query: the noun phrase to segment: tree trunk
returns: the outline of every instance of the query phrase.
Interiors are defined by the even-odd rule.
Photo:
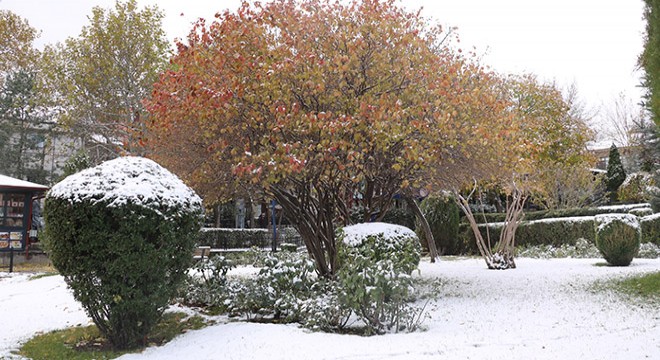
[[[429,249],[429,253],[431,260],[431,262],[435,262],[439,255],[430,227],[425,217],[414,198],[407,196],[406,195],[405,199],[408,205],[415,214],[421,225]]]
[[[462,210],[469,222],[471,228],[474,234],[478,249],[485,261],[489,269],[513,269],[517,267],[514,260],[515,244],[515,233],[523,215],[523,207],[527,197],[523,192],[514,186],[514,190],[511,196],[511,201],[507,203],[506,210],[506,217],[500,237],[499,242],[494,251],[491,246],[490,235],[484,240],[474,216],[469,206],[469,200],[476,190],[476,183],[475,187],[467,198],[462,196],[456,189],[454,193],[457,204]],[[487,222],[484,226],[488,226]]]
[[[315,263],[319,276],[323,277],[332,278],[337,270],[338,266],[336,255],[334,216],[332,201],[327,194],[322,193],[306,184],[298,184],[298,188],[293,191],[289,191],[274,184],[270,189],[275,199],[282,207],[284,213],[299,233],[311,257]]]

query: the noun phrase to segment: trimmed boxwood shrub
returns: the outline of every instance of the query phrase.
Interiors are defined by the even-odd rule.
[[[454,200],[448,196],[441,197],[428,197],[421,202],[420,208],[430,226],[435,242],[437,248],[440,254],[445,255],[458,255],[461,250],[459,235],[460,211]],[[419,238],[423,237],[422,233],[421,226],[417,226],[416,231]]]
[[[628,266],[637,254],[639,250],[641,235],[641,228],[637,217],[630,214],[604,214],[596,216],[594,222],[596,229],[596,246],[609,264],[615,266]]]
[[[201,225],[203,210],[201,199],[175,176],[151,160],[135,157],[127,157],[112,160],[70,176],[53,187],[47,195],[44,208],[46,244],[50,259],[73,291],[74,297],[78,300],[104,336],[118,349],[132,348],[141,345],[149,331],[159,320],[190,266],[197,233]]]
[[[642,234],[642,243],[653,243],[660,246],[660,213],[657,214],[646,216],[640,219],[640,222]]]
[[[420,249],[419,240],[415,233],[410,229],[399,225],[383,223],[366,223],[349,226],[339,230],[338,243],[345,255],[357,255],[364,256],[369,255],[368,258],[374,262],[385,261],[392,261],[395,271],[410,274],[419,265],[420,259]],[[350,267],[351,265],[347,257],[343,257],[341,267],[345,266]]]

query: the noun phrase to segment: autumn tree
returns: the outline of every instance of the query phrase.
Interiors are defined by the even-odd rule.
[[[418,13],[409,13],[395,6],[393,1],[353,1],[347,4],[312,0],[298,2],[281,0],[266,4],[242,5],[235,13],[224,12],[211,25],[202,20],[195,26],[186,43],[178,43],[178,52],[172,59],[172,69],[163,74],[147,104],[153,120],[149,129],[152,156],[182,176],[210,201],[230,198],[239,191],[261,192],[277,200],[300,233],[322,276],[331,276],[337,271],[335,233],[336,225],[350,223],[352,210],[358,209],[360,222],[381,218],[397,193],[411,200],[426,181],[422,182],[429,164],[440,159],[472,134],[471,119],[497,105],[497,98],[487,86],[490,75],[446,44],[448,33],[432,26]]]
[[[35,58],[37,57],[37,52],[34,47],[34,41],[39,36],[39,32],[29,24],[27,20],[12,12],[7,10],[0,10],[0,85],[8,73],[16,72],[22,69],[27,69],[34,65]]]
[[[67,39],[64,44],[58,44],[47,47],[44,51],[46,65],[44,69],[50,79],[50,90],[58,95],[59,104],[64,108],[59,120],[70,128],[74,134],[82,137],[93,163],[125,153],[140,155],[145,122],[143,118],[146,114],[141,101],[150,93],[152,85],[166,65],[169,47],[162,25],[163,14],[156,6],[139,8],[136,0],[118,0],[113,9],[93,8],[88,25],[83,27],[78,37]]]
[[[553,84],[541,82],[531,75],[512,78],[512,95],[517,121],[522,122],[521,135],[530,145],[530,152],[524,156],[534,162],[531,195],[535,203],[546,208],[577,207],[586,205],[590,202],[599,185],[593,178],[590,170],[593,166],[595,160],[587,148],[587,144],[593,137],[593,132],[587,124],[588,119],[580,108],[574,90],[565,94]]]
[[[515,232],[522,217],[522,208],[529,194],[523,175],[528,162],[519,160],[521,154],[525,152],[526,145],[521,134],[521,123],[515,121],[512,110],[513,106],[508,94],[508,85],[505,79],[494,76],[489,85],[498,96],[495,106],[485,109],[477,116],[472,112],[463,112],[464,122],[468,122],[473,136],[463,138],[457,146],[452,147],[450,152],[442,162],[436,162],[432,178],[437,189],[451,189],[457,204],[464,214],[476,239],[477,247],[489,269],[502,269],[515,268],[513,252],[515,244]],[[484,206],[480,201],[483,190],[495,190],[504,194],[507,200],[505,205],[506,217],[499,241],[491,240],[489,235],[482,236],[473,208],[473,204]]]
[[[485,109],[477,116],[473,113],[466,113],[466,117],[472,118],[471,127],[474,137],[466,138],[447,155],[448,160],[436,163],[432,178],[436,188],[452,189],[459,205],[465,214],[476,239],[478,248],[489,269],[503,269],[514,268],[515,234],[523,215],[523,206],[530,196],[540,199],[547,198],[547,178],[560,163],[571,169],[578,169],[584,166],[587,158],[585,145],[589,134],[584,123],[571,108],[571,103],[563,98],[561,93],[554,85],[540,82],[532,75],[499,78],[495,77],[490,81],[491,93],[498,94],[498,106]],[[505,205],[506,217],[499,239],[490,239],[489,234],[482,236],[473,208],[478,206],[484,189],[492,189],[503,194],[507,201]]]

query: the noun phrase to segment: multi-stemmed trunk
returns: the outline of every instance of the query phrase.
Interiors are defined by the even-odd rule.
[[[474,234],[479,252],[484,259],[489,269],[511,269],[516,268],[514,257],[515,253],[515,234],[523,216],[523,207],[528,195],[515,186],[507,201],[505,222],[503,224],[498,243],[493,247],[491,243],[490,234],[488,230],[488,224],[485,224],[486,228],[486,239],[482,234],[477,223],[474,215],[469,205],[469,200],[474,191],[469,195],[466,198],[457,191],[453,191],[458,205],[465,214],[467,219]]]
[[[320,277],[333,277],[337,269],[337,252],[335,240],[335,207],[333,198],[329,192],[315,187],[308,183],[296,183],[293,190],[278,186],[272,186],[271,191],[275,199],[282,208],[284,213],[299,233],[309,253],[316,265]]]

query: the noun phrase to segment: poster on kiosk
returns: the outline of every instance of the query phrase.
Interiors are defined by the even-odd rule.
[[[32,210],[32,200],[43,195],[48,188],[45,186],[17,179],[2,175],[0,175],[0,252],[17,251],[25,251],[29,245],[28,241],[29,231],[32,224],[31,218]]]

